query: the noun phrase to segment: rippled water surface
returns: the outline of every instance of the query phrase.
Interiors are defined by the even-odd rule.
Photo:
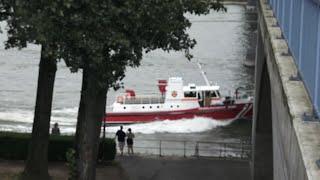
[[[166,79],[172,76],[181,76],[186,83],[205,84],[194,61],[198,60],[204,64],[203,68],[207,73],[209,80],[221,86],[222,94],[227,94],[239,86],[252,86],[253,78],[253,69],[246,68],[242,64],[245,58],[248,47],[248,25],[246,21],[245,10],[243,6],[230,5],[227,12],[213,12],[206,16],[188,16],[193,24],[189,32],[192,37],[196,39],[198,43],[191,53],[196,57],[190,63],[181,52],[165,52],[158,50],[145,54],[139,68],[133,69],[128,67],[124,81],[125,88],[135,89],[137,94],[158,93],[156,84],[158,79]],[[40,57],[40,47],[31,44],[25,49],[19,50],[15,49],[5,50],[2,42],[0,48],[0,130],[25,132],[31,130],[36,93],[39,57]],[[240,136],[248,136],[250,132],[250,122],[223,123],[201,118],[196,118],[192,120],[182,120],[175,122],[157,122],[152,124],[130,125],[140,138],[166,138],[195,139],[236,138]],[[74,133],[75,129],[77,110],[80,95],[81,73],[71,73],[61,61],[57,73],[54,92],[52,123],[57,122],[61,125],[61,133]],[[116,92],[109,92],[107,101],[108,105],[112,103],[116,94],[124,91],[120,90]],[[113,136],[116,127],[107,128],[108,135]],[[0,41],[5,42],[6,34],[0,34]],[[2,23],[1,28],[6,24]]]

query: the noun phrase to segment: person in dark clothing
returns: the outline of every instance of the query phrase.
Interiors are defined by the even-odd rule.
[[[127,135],[127,139],[128,153],[128,154],[132,153],[131,154],[135,153],[133,151],[133,138],[135,137],[131,130],[131,128],[129,128],[128,131]]]
[[[53,129],[52,127],[51,134],[54,135],[60,135],[60,131],[58,123],[55,123]]]
[[[116,134],[118,140],[118,144],[120,151],[122,157],[123,154],[123,149],[125,144],[125,140],[126,134],[123,130],[123,126],[120,126],[120,130],[117,131]]]

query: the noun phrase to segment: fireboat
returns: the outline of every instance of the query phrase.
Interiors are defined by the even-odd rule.
[[[219,93],[220,87],[218,85],[210,83],[205,73],[202,69],[201,65],[198,61],[198,66],[206,84],[201,86],[191,83],[185,86],[181,77],[171,77],[167,80],[158,80],[159,95],[154,96],[144,95],[136,95],[134,90],[127,89],[124,94],[117,96],[115,101],[112,105],[112,111],[106,113],[104,120],[107,124],[123,124],[142,123],[165,120],[191,119],[197,117],[204,117],[221,121],[242,119],[246,119],[250,120],[252,118],[253,102],[253,97],[241,91],[241,87],[236,89],[233,96],[221,96],[220,91]]]

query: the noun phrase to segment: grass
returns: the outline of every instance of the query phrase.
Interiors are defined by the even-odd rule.
[[[0,179],[3,180],[18,180],[20,176],[20,173],[16,173],[9,172],[5,173],[0,173]]]

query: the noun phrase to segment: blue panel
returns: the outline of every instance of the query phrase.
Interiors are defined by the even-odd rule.
[[[301,8],[302,0],[293,0],[293,13],[294,11],[292,18],[292,27],[290,28],[291,30],[291,38],[290,36],[291,41],[290,48],[295,60],[296,60],[296,64],[298,64],[299,54],[300,36],[301,14],[302,9]]]
[[[314,3],[320,6],[320,0],[312,0]]]
[[[291,15],[290,13],[290,9],[292,2],[292,0],[283,0],[284,4],[283,22],[284,26],[283,24],[283,29],[282,29],[284,33],[284,36],[287,38],[285,39],[289,40],[289,31],[290,19]],[[290,41],[288,41],[286,41],[288,42]]]
[[[300,69],[305,83],[309,92],[309,94],[314,101],[314,97],[315,93],[315,83],[316,69],[317,51],[317,47],[318,39],[317,41],[318,29],[318,14],[319,9],[315,4],[314,2],[307,0],[305,2],[305,7],[303,25],[305,27],[303,31],[302,49],[301,60],[301,65]]]
[[[281,19],[282,5],[282,0],[277,0],[277,18],[280,25],[281,23]]]
[[[272,0],[273,3],[271,4],[274,6],[272,6],[275,13],[276,5],[276,0]]]
[[[276,0],[274,4],[274,9],[273,7],[274,11],[274,18],[275,16],[278,20],[278,14],[279,4],[279,0]]]
[[[301,0],[301,6],[300,23],[300,27],[299,44],[299,50],[298,65],[299,71],[301,67],[302,55],[302,51],[303,49],[302,50],[303,45],[302,45],[304,37],[304,29],[305,29],[308,27],[304,27],[304,23],[305,15],[304,10],[305,12],[305,0]]]
[[[278,5],[277,10],[277,19],[279,23],[280,28],[281,27],[282,19],[281,20],[282,8],[282,0],[278,0],[278,2],[277,7]]]
[[[316,92],[315,96],[316,100],[315,99],[316,104],[315,102],[315,107],[317,110],[319,117],[320,115],[320,9],[319,7],[318,14],[318,36],[317,40],[318,38],[317,55],[317,61],[316,78],[315,76],[316,83],[315,92]]]
[[[292,29],[293,15],[294,11],[293,13],[293,4],[294,2],[290,0],[289,15],[289,21],[287,29],[288,27],[288,37],[287,35],[289,47],[292,45],[292,37],[291,39],[292,35]]]
[[[280,15],[281,21],[281,27],[283,31],[284,29],[285,24],[284,20],[285,8],[285,4],[286,0],[282,0],[281,3],[281,11]]]

